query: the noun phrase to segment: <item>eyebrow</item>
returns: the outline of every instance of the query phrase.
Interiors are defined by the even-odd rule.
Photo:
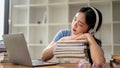
[[[86,24],[84,23],[80,20],[78,18],[78,21],[82,24]],[[76,15],[74,19],[77,19]]]

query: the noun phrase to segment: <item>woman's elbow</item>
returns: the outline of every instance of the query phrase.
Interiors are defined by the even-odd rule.
[[[42,61],[47,61],[45,57],[42,55],[41,58]]]
[[[97,66],[98,67],[104,66],[106,62],[105,58],[100,59],[98,61],[94,62],[93,61],[93,66]]]
[[[53,54],[47,52],[43,52],[41,55],[41,59],[42,61],[46,61],[50,60],[53,56]]]

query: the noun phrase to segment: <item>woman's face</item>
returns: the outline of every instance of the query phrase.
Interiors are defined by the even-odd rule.
[[[72,22],[72,35],[75,35],[88,32],[89,27],[86,22],[85,17],[85,13],[80,12],[76,13],[76,14]]]

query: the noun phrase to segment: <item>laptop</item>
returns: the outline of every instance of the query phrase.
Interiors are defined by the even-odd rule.
[[[5,44],[8,55],[10,62],[14,63],[12,64],[17,64],[31,66],[41,66],[50,65],[54,65],[58,63],[48,62],[44,62],[40,60],[32,60],[31,58],[28,50],[26,41],[23,33],[18,33],[16,34],[7,34],[2,36],[3,38],[4,44]]]

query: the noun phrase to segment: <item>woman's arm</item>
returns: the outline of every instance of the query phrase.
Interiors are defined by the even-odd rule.
[[[43,51],[41,55],[41,60],[44,61],[48,61],[48,60],[52,59],[53,55],[54,57],[53,52],[55,45],[56,47],[56,42],[52,41],[48,46],[49,47],[46,47]],[[70,36],[65,36],[67,37],[63,37],[58,40],[59,41],[67,40],[71,40],[72,37]]]
[[[105,58],[102,50],[95,40],[91,34],[87,33],[83,34],[82,34],[75,36],[70,36],[61,38],[59,41],[68,40],[78,40],[83,39],[83,38],[88,40],[90,49],[91,56],[93,63],[95,63],[97,65],[104,64],[105,62]],[[55,42],[51,42],[47,48],[46,47],[42,53],[42,58],[40,58],[44,61],[46,61],[50,59],[54,56],[53,54],[54,46],[57,44]]]
[[[47,46],[49,47],[46,47],[43,51],[41,55],[42,55],[41,58],[44,62],[45,61],[49,60],[54,56],[53,53],[54,47],[56,46],[56,42],[59,41],[63,40],[65,36],[69,36],[71,32],[70,30],[60,30],[55,36],[53,39],[53,41]]]
[[[85,33],[83,34],[79,34],[75,36],[75,35],[71,37],[68,37],[72,39],[70,40],[78,40],[83,39],[87,39],[87,40],[89,44],[91,57],[94,64],[99,65],[106,63],[105,62],[105,58],[103,52],[101,48],[97,43],[93,36],[89,33]]]
[[[100,65],[105,63],[105,58],[103,52],[101,48],[97,43],[96,41],[90,33],[84,33],[86,34],[82,34],[78,37],[76,37],[76,39],[80,39],[84,38],[87,39],[89,44],[91,56],[93,63],[97,65]]]
[[[97,43],[96,41],[91,34],[86,34],[88,42],[89,42],[90,51],[92,60],[94,64],[99,65],[106,63],[105,62],[105,58],[103,52],[101,48]]]
[[[48,46],[49,47],[46,47],[43,51],[41,55],[41,60],[43,61],[47,61],[51,59],[54,55],[53,54],[54,47],[56,44],[56,43],[52,41]]]

